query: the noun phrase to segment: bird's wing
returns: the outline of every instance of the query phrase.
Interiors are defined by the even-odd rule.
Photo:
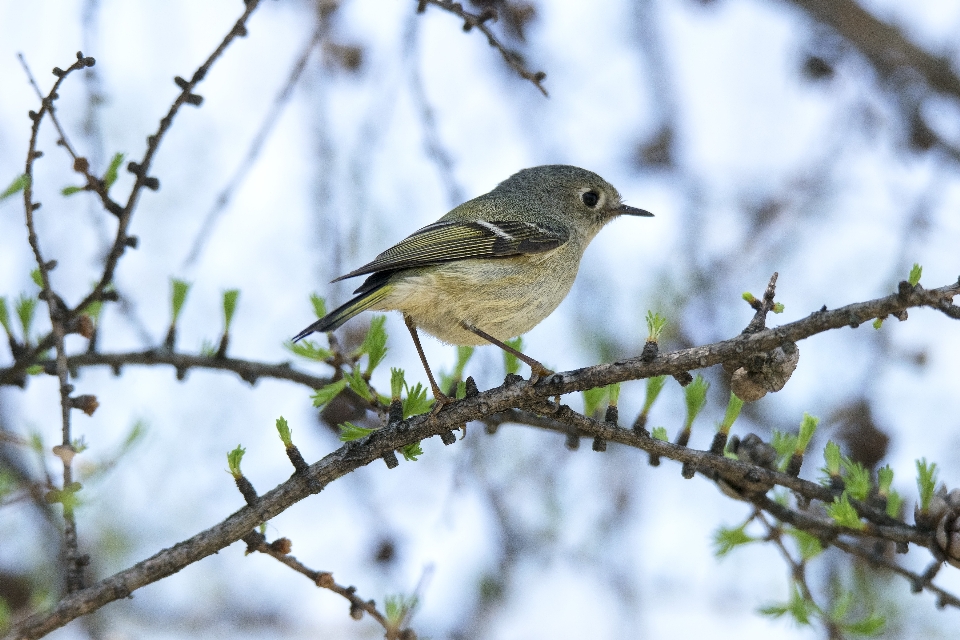
[[[555,222],[533,223],[514,221],[442,221],[424,227],[394,246],[380,254],[371,262],[336,279],[337,281],[361,275],[407,268],[428,266],[451,261],[482,258],[493,258],[545,252],[560,246],[568,241],[569,233]]]

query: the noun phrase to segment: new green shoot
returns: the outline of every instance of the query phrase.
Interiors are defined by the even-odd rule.
[[[227,453],[227,457],[229,473],[235,478],[239,478],[243,476],[240,467],[241,461],[245,453],[245,449],[240,444],[233,450]]]
[[[230,329],[236,308],[240,291],[237,289],[223,291],[224,330],[224,333],[228,333]]]
[[[288,448],[292,446],[292,434],[287,421],[282,415],[276,419],[276,427],[280,438],[285,447]]]
[[[938,474],[936,462],[928,464],[925,458],[916,461],[917,472],[918,470],[917,481],[921,502],[920,506],[922,512],[927,512],[934,493]]]
[[[910,285],[914,286],[918,285],[922,275],[922,266],[918,263],[914,263],[913,267],[912,267],[908,277],[908,281]]]
[[[658,313],[654,313],[648,310],[646,316],[646,322],[648,330],[647,342],[658,342],[663,330],[667,323],[667,319]]]
[[[191,284],[185,281],[173,278],[171,281],[172,294],[171,292],[172,318],[171,324],[176,324],[183,307],[186,298],[190,288]]]

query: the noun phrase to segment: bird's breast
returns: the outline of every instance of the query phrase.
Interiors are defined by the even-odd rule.
[[[457,261],[399,272],[391,278],[390,293],[375,308],[379,310],[398,310],[410,315],[418,327],[448,343],[462,345],[478,345],[486,342],[462,327],[461,321],[472,324],[502,341],[527,332],[549,315],[567,295],[576,277],[582,252],[569,243],[549,252],[495,259]]]

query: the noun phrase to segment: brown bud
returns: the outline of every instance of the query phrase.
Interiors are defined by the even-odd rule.
[[[364,609],[359,605],[355,603],[351,603],[350,612],[350,617],[356,620],[362,619],[364,613]]]
[[[60,444],[53,447],[52,450],[53,454],[62,460],[65,465],[70,465],[76,453],[71,446],[64,445]]]
[[[82,173],[86,173],[89,169],[89,163],[86,158],[81,156],[75,159],[73,167],[76,172]]]
[[[92,416],[99,406],[99,403],[95,395],[80,395],[70,398],[71,406],[82,411],[89,416]]]
[[[94,323],[90,316],[81,314],[77,320],[77,332],[88,340],[93,338],[95,329]]]
[[[282,555],[286,555],[290,553],[292,549],[292,541],[284,536],[275,540],[269,544],[271,550]]]
[[[335,586],[335,582],[333,576],[331,572],[320,572],[316,579],[316,583],[318,587],[325,588],[331,588]]]

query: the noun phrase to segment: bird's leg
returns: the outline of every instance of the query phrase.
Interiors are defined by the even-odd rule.
[[[441,391],[435,380],[422,348],[418,334],[413,320],[409,315],[404,313],[403,315],[405,323],[410,333],[421,361],[429,380],[435,399],[435,406],[432,413],[435,414],[444,406],[452,402],[452,399]]]
[[[554,372],[544,367],[541,363],[513,348],[483,331],[477,327],[465,321],[460,322],[461,327],[475,334],[494,345],[513,355],[531,367],[532,376],[531,381],[535,382],[538,378],[552,375]]]

